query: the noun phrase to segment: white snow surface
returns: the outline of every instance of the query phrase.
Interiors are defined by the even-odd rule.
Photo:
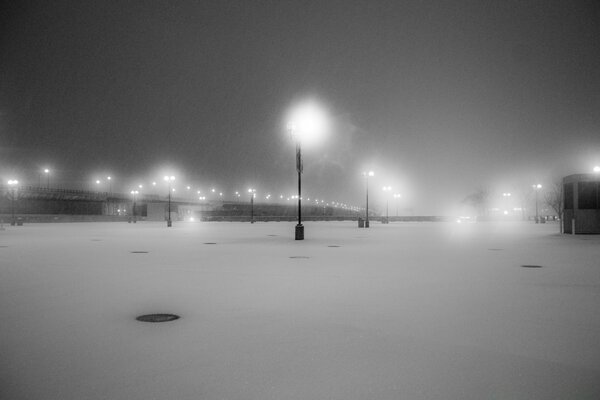
[[[304,241],[293,241],[294,223],[176,223],[169,229],[162,223],[133,223],[27,224],[0,231],[0,399],[130,399],[347,399],[600,399],[600,235],[559,235],[557,225],[524,223],[392,223],[386,226],[372,221],[370,229],[359,229],[355,222],[306,222]],[[176,313],[181,319],[163,323],[138,322],[136,316],[152,313]],[[524,268],[520,265],[539,265],[543,268]]]

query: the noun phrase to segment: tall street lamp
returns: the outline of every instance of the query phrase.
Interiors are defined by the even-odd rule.
[[[392,187],[390,186],[384,186],[382,189],[386,195],[385,194],[386,200],[386,217],[385,222],[386,224],[389,223],[389,198],[388,191],[389,193],[392,189]]]
[[[397,193],[396,192],[393,196],[395,200],[396,210],[396,217],[398,217],[398,201],[401,197],[401,194]]]
[[[10,179],[12,180],[8,180],[8,184],[11,189],[11,205],[12,215],[11,226],[14,226],[16,223],[15,211],[16,191],[16,187],[19,183],[18,180]]]
[[[133,223],[136,223],[136,195],[140,192],[137,190],[132,190],[131,192],[133,199],[132,207]]]
[[[47,180],[47,189],[49,189],[50,175],[50,171],[47,167],[46,169],[45,167],[44,172],[46,174]]]
[[[535,184],[531,186],[535,192],[535,201],[536,211],[535,222],[536,224],[539,223],[539,218],[538,207],[539,209],[538,202],[538,193],[542,187],[542,185],[540,184]]]
[[[367,172],[363,172],[364,177],[365,175],[366,183],[366,213],[365,224],[365,228],[369,228],[369,205],[368,198],[369,200],[368,192],[369,186],[368,181],[369,183],[369,177],[375,176],[373,171],[369,171]]]
[[[289,117],[288,121],[287,128],[296,144],[296,167],[298,178],[298,222],[295,228],[295,240],[304,240],[304,226],[302,225],[301,206],[302,197],[301,192],[301,176],[303,172],[303,165],[301,149],[302,142],[309,142],[320,137],[327,131],[328,119],[322,107],[312,101],[307,101],[294,108]]]
[[[248,191],[248,193],[250,193],[251,214],[250,222],[253,224],[254,222],[254,209],[253,207],[255,195],[256,190],[251,188],[249,188]]]
[[[509,208],[508,206],[511,195],[511,193],[507,192],[503,193],[502,194],[502,195],[505,199],[505,209],[503,213],[504,215],[508,215],[509,214],[508,209]]]
[[[175,176],[164,176],[164,180],[168,183],[168,210],[167,223],[167,227],[171,227],[172,226],[171,213],[171,190],[172,192],[171,186],[171,182],[175,180]]]

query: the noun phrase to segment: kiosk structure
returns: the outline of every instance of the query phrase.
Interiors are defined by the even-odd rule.
[[[600,234],[600,174],[575,174],[563,178],[563,220],[561,221],[563,225],[563,232],[571,234]]]

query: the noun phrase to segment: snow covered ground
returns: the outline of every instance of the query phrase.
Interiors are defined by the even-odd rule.
[[[522,223],[491,224],[417,223],[372,224],[370,229],[358,229],[353,222],[306,223],[306,241],[293,241],[294,223],[176,223],[168,230],[163,223],[32,224],[0,231],[0,399],[257,399],[600,399],[600,236],[559,236],[557,225]],[[136,316],[150,313],[176,313],[182,319],[163,323],[137,322]],[[522,268],[521,265],[538,265],[543,268]]]

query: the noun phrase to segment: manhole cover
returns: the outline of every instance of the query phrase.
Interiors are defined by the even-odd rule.
[[[8,248],[8,246],[4,245],[0,245],[0,248]]]
[[[542,268],[542,266],[538,265],[521,265],[522,268]]]
[[[172,314],[147,314],[149,315],[145,315],[139,316],[135,319],[142,322],[150,322],[154,323],[163,322],[167,322],[179,319],[180,317],[176,315]]]
[[[492,251],[501,251],[504,249],[498,248],[490,248],[487,250]]]
[[[210,245],[215,245],[218,243],[212,242],[206,242],[203,244]]]
[[[291,256],[288,258],[295,259],[307,259],[311,257],[306,256]]]
[[[138,254],[146,254],[150,252],[146,251],[131,251],[131,253]]]
[[[328,247],[333,248],[337,248],[342,246],[336,245],[328,245]]]

